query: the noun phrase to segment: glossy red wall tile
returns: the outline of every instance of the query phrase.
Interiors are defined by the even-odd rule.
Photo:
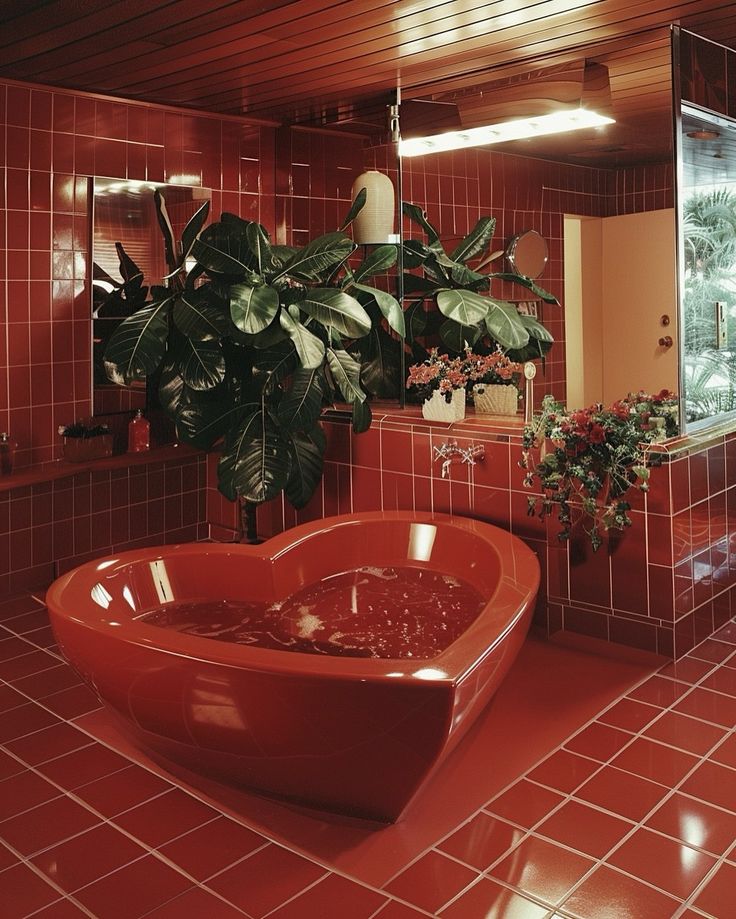
[[[0,430],[8,430],[19,442],[18,467],[58,458],[61,448],[57,426],[90,415],[91,385],[90,348],[91,302],[87,280],[90,266],[90,189],[93,176],[161,182],[178,181],[212,188],[214,215],[226,209],[273,224],[273,129],[236,120],[203,115],[8,82],[0,83],[0,110],[5,112],[6,125],[0,142],[4,200],[0,201],[0,315],[4,330],[0,345]],[[111,410],[127,407],[116,403]]]

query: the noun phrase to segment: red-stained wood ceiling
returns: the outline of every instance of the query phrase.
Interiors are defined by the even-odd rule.
[[[549,59],[677,20],[694,31],[724,43],[736,43],[736,3],[710,0],[533,0],[297,0],[123,0],[0,0],[0,76],[225,113],[267,116],[289,121],[317,118],[323,113],[384,102],[398,83],[405,91],[474,74],[512,65],[530,64],[541,56]]]
[[[571,66],[586,60],[606,66],[610,78],[611,112],[617,123],[603,131],[578,132],[572,144],[567,135],[519,142],[506,148],[528,155],[603,166],[672,161],[671,75],[668,24],[675,22],[710,39],[736,47],[736,2],[732,0],[470,0],[235,0],[0,0],[0,76],[215,112],[265,117],[282,122],[330,126],[385,138],[387,104],[394,100],[398,85],[404,99],[461,100],[465,118],[471,109],[478,124],[498,120],[498,105],[493,105],[494,117],[482,118],[485,100],[504,100],[504,82],[534,70]],[[482,87],[496,87],[495,93],[482,94]]]

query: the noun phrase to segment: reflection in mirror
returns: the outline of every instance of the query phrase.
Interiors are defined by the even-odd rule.
[[[422,205],[450,247],[485,213],[498,218],[492,249],[503,252],[514,237],[531,228],[546,240],[550,251],[538,283],[559,297],[563,309],[539,302],[539,317],[556,339],[536,379],[535,400],[549,393],[575,407],[622,398],[628,391],[678,389],[677,347],[660,347],[663,314],[671,318],[666,334],[677,340],[671,44],[670,29],[661,29],[577,50],[562,57],[541,58],[524,70],[517,64],[425,86],[416,95],[404,87],[402,109],[402,138],[422,138],[451,131],[461,136],[467,130],[523,118],[528,122],[562,109],[571,110],[587,105],[614,120],[605,126],[507,140],[502,134],[484,146],[404,158],[403,166],[414,203]]]
[[[102,359],[106,343],[123,318],[135,312],[144,305],[151,285],[165,285],[167,270],[164,248],[155,208],[153,193],[157,188],[165,194],[166,208],[177,240],[181,238],[181,232],[191,217],[211,194],[209,189],[172,184],[168,185],[108,179],[94,179],[93,235],[93,303],[93,411],[95,415],[129,411],[146,406],[146,387],[144,382],[123,386],[109,382]]]
[[[549,251],[545,238],[535,230],[527,230],[513,237],[506,250],[506,256],[512,271],[533,279],[539,279],[544,271],[548,259]]]

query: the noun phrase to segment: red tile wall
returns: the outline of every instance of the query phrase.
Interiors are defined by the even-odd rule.
[[[80,473],[66,478],[0,493],[0,594],[47,586],[59,574],[85,561],[129,549],[169,542],[184,542],[206,537],[205,457],[194,457],[125,468]]]
[[[59,456],[61,447],[57,426],[90,414],[90,294],[87,283],[90,256],[89,181],[92,176],[201,185],[212,189],[212,214],[227,210],[274,225],[273,128],[220,117],[214,117],[11,82],[0,82],[0,119],[6,127],[0,138],[0,316],[4,325],[0,341],[0,430],[9,430],[19,442],[18,466],[44,462]]]
[[[92,177],[184,183],[212,188],[212,214],[227,210],[274,225],[274,129],[268,126],[12,82],[0,82],[0,256],[0,430],[8,430],[19,443],[16,465],[20,468],[59,458],[62,448],[57,426],[90,415],[91,385],[90,375],[91,307],[87,280],[90,263],[90,191]],[[205,460],[197,458],[120,470],[80,474],[55,482],[14,489],[0,496],[0,592],[48,584],[55,574],[88,558],[141,545],[194,539],[205,535]]]

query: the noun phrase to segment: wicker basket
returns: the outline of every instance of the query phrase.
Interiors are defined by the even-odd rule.
[[[515,385],[487,384],[478,384],[473,387],[473,398],[476,411],[482,413],[513,415],[517,414],[519,399],[519,392]]]
[[[453,390],[452,400],[449,404],[438,389],[433,392],[431,399],[423,401],[422,412],[424,418],[431,421],[437,421],[451,423],[465,419],[465,389]]]

